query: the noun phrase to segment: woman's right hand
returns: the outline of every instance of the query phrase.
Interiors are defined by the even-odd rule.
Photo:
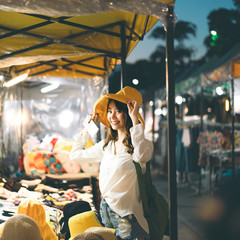
[[[133,124],[133,125],[137,125],[139,123],[138,118],[139,109],[138,102],[135,100],[131,100],[127,99],[127,102],[128,112]]]

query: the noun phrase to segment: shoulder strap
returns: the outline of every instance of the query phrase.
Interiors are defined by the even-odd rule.
[[[146,163],[146,171],[143,175],[142,170],[142,169],[139,163],[137,163],[134,161],[133,161],[135,166],[138,180],[140,195],[142,200],[144,215],[146,219],[149,215],[150,217],[150,210],[148,204],[148,199],[146,189],[147,189],[149,185],[147,185],[152,183],[150,169],[150,161]]]

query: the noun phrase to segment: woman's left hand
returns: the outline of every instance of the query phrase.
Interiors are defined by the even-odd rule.
[[[96,123],[98,122],[98,115],[99,117],[98,113],[96,114],[89,114],[89,119],[88,123],[90,123],[91,120],[93,120],[95,124]]]
[[[138,123],[138,117],[139,109],[138,102],[135,100],[129,100],[128,98],[127,102],[128,112],[131,119],[133,123],[133,125],[139,124]]]

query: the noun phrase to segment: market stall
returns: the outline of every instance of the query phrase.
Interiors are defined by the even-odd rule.
[[[102,94],[106,91],[106,79],[117,64],[121,61],[122,72],[121,87],[124,87],[125,71],[125,60],[135,46],[154,25],[159,19],[166,28],[166,56],[168,60],[166,67],[167,83],[169,136],[174,135],[175,116],[174,109],[173,49],[173,32],[175,17],[173,10],[174,4],[173,0],[158,1],[154,0],[137,2],[133,1],[104,1],[100,2],[92,1],[59,1],[42,2],[29,1],[24,3],[17,1],[1,1],[0,6],[1,30],[0,70],[4,80],[1,83],[1,118],[5,115],[5,100],[9,100],[23,112],[26,96],[23,91],[24,87],[34,94],[27,95],[29,100],[37,96],[34,87],[52,84],[61,78],[61,81],[73,81],[73,88],[87,79],[92,79],[86,85],[90,92]],[[169,137],[169,160],[170,214],[170,239],[175,239],[177,235],[175,167],[175,156],[174,152],[175,142]],[[11,91],[6,86],[7,82],[13,78],[27,73],[28,80]],[[1,128],[2,160],[7,157],[4,152],[6,145],[10,146],[10,137],[3,138],[6,126]],[[20,135],[20,150],[24,142],[23,125],[18,125],[19,132],[15,136]],[[17,153],[14,157],[13,163],[17,162]],[[97,99],[99,95],[93,94]],[[49,99],[45,94],[44,99]],[[69,97],[73,92],[69,91]],[[84,88],[81,93],[87,90]]]
[[[4,78],[1,90],[2,100],[1,109],[11,109],[11,104],[22,113],[29,107],[29,99],[45,99],[54,97],[38,93],[39,89],[52,84],[60,84],[57,91],[65,91],[65,97],[57,96],[65,101],[68,95],[82,101],[79,111],[82,116],[74,119],[82,122],[87,110],[87,105],[93,105],[95,100],[107,91],[106,79],[117,64],[121,61],[124,69],[124,61],[136,45],[159,19],[155,16],[150,16],[139,13],[133,13],[121,10],[121,5],[103,3],[92,10],[95,3],[80,3],[86,7],[79,9],[77,0],[70,3],[59,2],[55,5],[60,7],[56,9],[41,2],[24,6],[16,2],[1,4],[1,22],[6,22],[1,27],[1,42],[2,46],[1,55],[1,73]],[[20,139],[18,143],[19,148],[16,152],[15,158],[20,155],[25,133],[24,126],[18,125],[18,131],[11,138],[5,130],[2,135],[5,152],[4,156],[8,155],[7,142],[12,142],[12,138]],[[22,85],[14,89],[6,88],[5,83],[11,78],[28,73],[28,80]],[[165,4],[159,2],[160,16],[164,21]],[[33,128],[40,128],[44,119],[39,119],[33,123]],[[7,106],[8,99],[16,99]],[[56,119],[50,117],[48,121],[55,121],[56,126]],[[1,129],[8,129],[4,123]],[[2,116],[10,117],[5,112]],[[47,118],[49,114],[45,114],[45,123]],[[18,115],[17,111],[10,113]],[[145,10],[150,11],[153,6]],[[69,127],[67,132],[71,133]],[[63,106],[60,102],[59,107]]]
[[[201,87],[202,78],[201,74],[211,68],[217,61],[217,57],[214,56],[206,62],[199,66],[198,64],[194,65],[177,78],[176,77],[175,91],[176,99],[175,97],[176,119],[176,157],[177,183],[187,183],[197,188],[200,195],[201,193],[201,175],[201,168],[199,165],[199,144],[197,141],[199,134],[203,129],[203,125],[207,123],[206,118],[208,114],[207,110],[212,103],[213,99],[207,91],[209,89],[204,89],[204,94]],[[166,94],[163,88],[155,91],[156,100],[155,103],[156,109],[161,113],[161,117],[156,118],[155,126],[157,126],[160,133],[157,142],[161,147],[159,158],[161,162],[163,171],[165,171],[166,166],[165,161],[167,158],[167,141],[166,143],[167,136],[166,132],[167,126],[166,117]]]
[[[230,92],[231,106],[231,112],[232,120],[231,129],[232,133],[231,140],[231,145],[232,149],[231,156],[232,168],[232,172],[233,178],[236,173],[235,158],[235,140],[237,136],[235,133],[235,117],[237,112],[239,112],[239,106],[238,102],[239,92],[240,65],[240,45],[238,44],[232,48],[228,53],[221,58],[207,71],[202,74],[202,86],[204,87],[214,85],[220,86],[227,82],[230,82],[231,88]]]

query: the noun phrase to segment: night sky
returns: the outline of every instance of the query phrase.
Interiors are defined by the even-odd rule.
[[[196,37],[192,37],[184,43],[195,48],[196,52],[193,58],[197,59],[206,53],[205,47],[203,44],[204,39],[208,34],[207,16],[212,10],[216,10],[220,8],[233,9],[235,8],[232,0],[176,0],[175,7],[175,14],[177,15],[177,19],[180,20],[191,22],[197,25]],[[150,55],[154,51],[156,47],[161,41],[149,38],[149,32],[141,43],[140,42],[128,57],[126,62],[132,63],[140,59],[147,59]],[[159,21],[150,32],[156,27],[161,25]]]

